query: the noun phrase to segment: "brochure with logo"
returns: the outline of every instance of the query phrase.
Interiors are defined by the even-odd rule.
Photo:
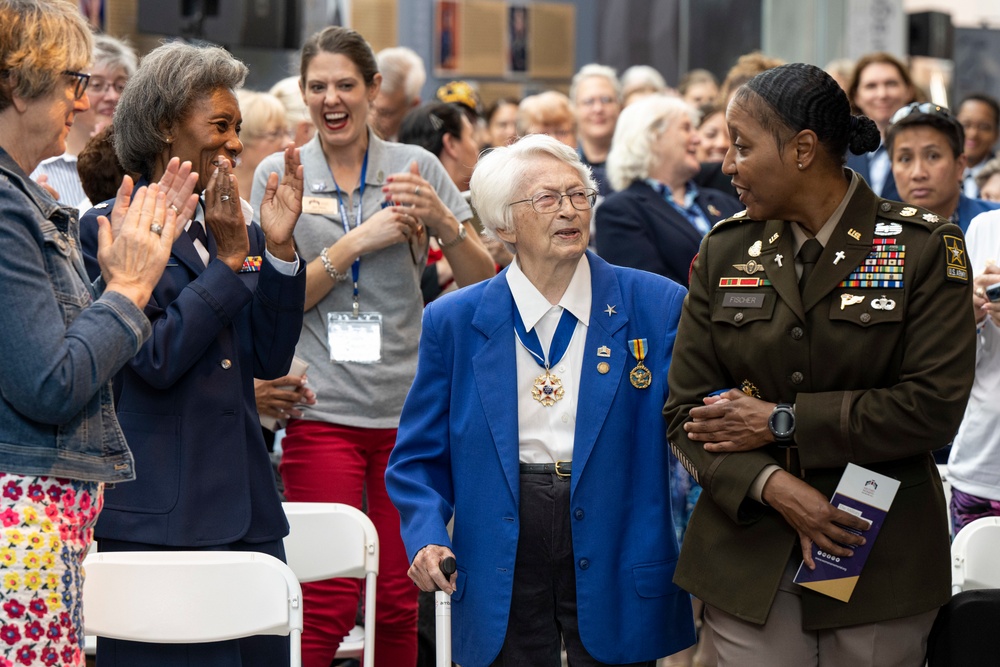
[[[865,536],[866,544],[852,548],[854,556],[841,557],[826,553],[814,544],[812,548],[812,557],[816,567],[812,571],[802,562],[793,581],[805,587],[845,602],[849,601],[871,549],[874,544],[900,483],[896,480],[853,464],[848,464],[831,501],[834,506],[866,521],[871,525],[867,531],[852,531]]]

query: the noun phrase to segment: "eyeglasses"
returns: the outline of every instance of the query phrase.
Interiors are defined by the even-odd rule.
[[[75,99],[80,100],[86,92],[91,78],[90,74],[67,70],[60,72],[64,75],[75,78],[74,91]]]
[[[921,103],[915,102],[907,105],[901,108],[894,113],[889,124],[894,124],[911,115],[919,113],[928,115],[937,116],[953,122],[957,122],[955,118],[947,108],[928,102]]]
[[[98,94],[102,94],[113,88],[116,93],[121,94],[126,86],[127,79],[121,78],[111,81],[97,77],[92,78],[88,88],[93,93]]]
[[[580,105],[584,107],[590,107],[599,104],[606,106],[610,105],[617,101],[615,97],[606,96],[595,96],[586,98],[580,101]]]
[[[528,199],[511,202],[509,206],[521,203],[530,202],[534,210],[539,213],[553,213],[559,211],[562,206],[562,199],[567,196],[571,204],[576,210],[590,210],[596,203],[597,191],[587,188],[564,193],[548,190],[540,191]]]

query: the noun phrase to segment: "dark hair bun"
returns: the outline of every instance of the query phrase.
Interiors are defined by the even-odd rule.
[[[851,128],[849,134],[849,148],[850,152],[856,155],[861,155],[876,150],[879,146],[881,142],[881,135],[875,122],[866,116],[861,115],[851,117]]]

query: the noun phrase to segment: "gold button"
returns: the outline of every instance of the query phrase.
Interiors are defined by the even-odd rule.
[[[220,365],[224,370],[228,370],[232,367],[232,363],[231,360],[227,359],[223,359],[220,363]]]
[[[610,365],[606,362],[601,362],[597,365],[597,369],[600,374],[607,374],[610,369]]]

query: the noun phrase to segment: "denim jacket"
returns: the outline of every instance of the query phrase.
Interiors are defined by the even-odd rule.
[[[99,296],[87,277],[79,248],[78,212],[58,205],[0,147],[0,469],[7,473],[64,477],[89,481],[116,482],[131,480],[135,475],[132,457],[116,419],[110,379],[135,354],[152,330],[145,314],[123,295],[111,292]]]

